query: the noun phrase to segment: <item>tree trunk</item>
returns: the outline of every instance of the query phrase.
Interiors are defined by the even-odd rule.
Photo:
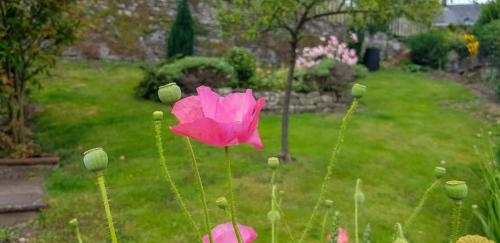
[[[282,115],[282,123],[281,146],[281,150],[280,157],[285,161],[291,161],[291,155],[289,149],[288,138],[289,116],[289,110],[291,95],[293,81],[297,54],[296,53],[297,46],[298,42],[298,38],[296,36],[292,36],[292,39],[290,43],[290,60],[288,70],[287,84],[285,93],[285,97],[283,110]]]

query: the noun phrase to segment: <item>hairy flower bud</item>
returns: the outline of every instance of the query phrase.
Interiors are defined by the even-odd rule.
[[[226,209],[228,205],[228,201],[227,201],[226,197],[220,197],[216,199],[216,205],[221,209]]]
[[[333,201],[331,200],[327,200],[329,199],[325,200],[325,206],[328,208],[332,208],[333,206]]]
[[[163,120],[163,112],[161,111],[154,111],[153,114],[153,120],[155,121],[159,121]]]
[[[269,158],[268,159],[268,166],[272,169],[274,170],[278,168],[279,166],[279,159],[275,157],[271,157]]]
[[[276,210],[271,210],[270,212],[269,210],[267,217],[268,215],[268,219],[272,222],[275,222],[280,220],[281,218],[280,213]]]
[[[365,95],[366,91],[366,87],[365,85],[357,84],[358,83],[354,84],[351,90],[352,97],[353,96],[357,98],[361,98]]]
[[[435,176],[437,179],[441,179],[446,173],[446,169],[443,167],[437,166],[436,168],[435,166],[434,172]]]
[[[68,224],[74,227],[78,226],[79,223],[77,218],[75,218],[71,219],[68,223],[70,223]]]
[[[94,148],[84,152],[84,157],[83,159],[85,167],[89,170],[94,172],[98,172],[103,170],[107,168],[108,162],[108,157],[105,151],[101,148]]]
[[[172,82],[165,85],[159,87],[158,92],[158,96],[161,102],[168,105],[171,105],[181,98],[181,93],[182,95],[180,88],[177,84]]]
[[[465,182],[463,181],[454,180],[450,181],[447,181],[445,185],[445,189],[447,193],[448,197],[456,201],[459,201],[463,199],[467,196],[468,192],[468,188]]]

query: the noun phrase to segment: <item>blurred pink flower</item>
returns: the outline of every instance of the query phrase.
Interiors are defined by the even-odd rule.
[[[214,243],[238,243],[233,227],[231,223],[224,223],[226,224],[221,224],[212,229],[212,234]],[[243,243],[250,243],[256,239],[257,235],[253,228],[239,224],[238,223],[238,227],[240,231]],[[203,243],[209,243],[208,235],[203,236]]]
[[[250,144],[259,149],[263,147],[261,139],[258,132],[258,124],[259,114],[265,103],[265,99],[261,98],[257,102],[254,97],[251,89],[247,89],[245,93],[233,93],[223,97],[218,95],[209,88],[205,86],[201,86],[197,88],[198,96],[190,96],[176,102],[172,110],[172,114],[176,116],[180,124],[170,127],[171,131],[179,135],[190,137],[203,143],[214,146],[228,146],[244,144]]]
[[[349,242],[348,233],[347,235],[347,230],[345,228],[339,227],[338,232],[338,236],[337,243],[347,243]]]
[[[347,230],[341,227],[339,227],[339,234],[337,239],[337,243],[349,243],[349,236],[347,234]]]
[[[358,41],[358,37],[356,33],[352,32],[350,32],[349,35],[351,39],[354,43],[357,43]]]

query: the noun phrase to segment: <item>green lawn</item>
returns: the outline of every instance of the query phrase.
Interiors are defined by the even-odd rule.
[[[84,242],[107,242],[107,227],[94,175],[84,169],[80,154],[86,149],[102,146],[111,157],[106,176],[119,242],[192,242],[193,233],[180,212],[162,176],[154,143],[151,114],[154,110],[165,109],[160,104],[134,98],[133,89],[142,77],[139,65],[124,63],[86,63],[62,61],[52,77],[42,79],[43,88],[35,94],[37,101],[46,109],[37,119],[37,139],[40,144],[61,154],[65,158],[59,167],[47,176],[50,208],[43,211],[38,221],[39,242],[74,242],[72,231],[66,223],[73,217],[80,218]],[[485,144],[475,135],[488,125],[463,111],[451,108],[450,103],[470,102],[476,99],[464,86],[450,81],[435,81],[427,79],[422,75],[409,74],[394,70],[385,70],[370,74],[362,83],[368,85],[368,92],[349,127],[328,195],[335,203],[335,208],[341,212],[341,224],[349,228],[350,237],[353,238],[353,195],[356,178],[363,178],[366,201],[360,211],[362,228],[369,222],[372,227],[372,242],[391,242],[394,223],[405,221],[423,192],[433,182],[433,169],[441,159],[447,161],[448,179],[463,179],[469,181],[470,195],[464,208],[478,202],[480,185],[473,171],[477,163],[472,146]],[[286,192],[283,206],[296,238],[300,235],[316,198],[337,133],[340,119],[343,113],[330,114],[300,114],[291,116],[290,147],[296,160],[281,167],[279,178],[281,188]],[[233,148],[236,195],[240,221],[255,228],[259,235],[256,242],[270,242],[270,227],[266,216],[270,205],[270,173],[265,158],[278,154],[280,141],[280,115],[262,115],[260,125],[260,131],[265,147],[261,152],[247,146]],[[414,242],[446,242],[452,203],[441,188],[432,195],[409,235]],[[227,191],[222,149],[194,143],[210,204],[209,208],[213,223],[229,221],[213,202]],[[188,157],[181,139],[165,129],[166,155],[179,188],[196,218],[202,225],[202,210],[192,175]],[[318,242],[319,219],[306,242]],[[284,230],[280,228],[280,242],[289,242]],[[167,124],[174,124],[174,119],[168,115]],[[124,162],[118,159],[121,154],[127,156]],[[471,217],[466,209],[464,222]]]

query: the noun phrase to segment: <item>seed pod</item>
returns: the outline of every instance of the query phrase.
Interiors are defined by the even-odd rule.
[[[107,168],[108,162],[108,157],[105,151],[101,148],[95,148],[84,152],[84,157],[83,159],[85,167],[89,170],[94,172],[98,172],[103,170]]]
[[[182,95],[180,88],[177,84],[172,82],[165,85],[159,87],[158,91],[158,95],[161,102],[168,105],[171,105],[181,98],[181,93]]]

